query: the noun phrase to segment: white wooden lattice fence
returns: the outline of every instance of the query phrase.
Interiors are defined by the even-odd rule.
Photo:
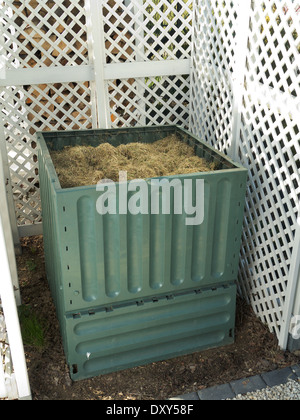
[[[135,0],[123,2],[119,1],[75,0],[43,1],[29,0],[24,2],[1,0],[2,43],[0,47],[3,63],[0,97],[0,108],[4,116],[12,179],[12,185],[19,225],[23,226],[22,233],[27,232],[23,225],[41,222],[36,146],[34,134],[38,130],[82,129],[96,127],[115,127],[151,124],[163,124],[176,123],[188,125],[189,83],[193,0],[152,1]]]
[[[20,295],[12,231],[9,229],[10,225],[9,209],[6,197],[6,193],[4,173],[4,164],[6,160],[2,153],[0,147],[0,251],[1,267],[0,290],[0,400],[5,399],[31,399],[31,395],[21,334],[17,310],[17,304],[20,304]],[[4,143],[4,136],[2,122],[0,119],[0,141]]]
[[[239,280],[240,291],[252,305],[256,313],[277,335],[282,348],[286,346],[291,314],[298,315],[300,307],[294,307],[295,289],[299,276],[299,236],[300,160],[300,2],[244,0],[240,2],[196,0],[195,4],[191,102],[191,130],[219,149],[238,160],[249,169],[249,179],[240,263]]]
[[[297,238],[300,187],[299,176],[300,162],[299,89],[300,17],[298,1],[264,0],[219,1],[205,0],[78,0],[18,1],[0,0],[0,22],[2,29],[0,40],[0,108],[4,121],[13,196],[15,202],[19,231],[22,235],[40,232],[41,216],[35,134],[36,130],[57,130],[154,124],[182,124],[220,150],[238,160],[249,169],[249,179],[239,277],[240,292],[246,297],[262,320],[276,333],[282,346],[286,346],[290,315],[300,313],[300,304],[295,305],[294,298],[299,272],[299,242]]]

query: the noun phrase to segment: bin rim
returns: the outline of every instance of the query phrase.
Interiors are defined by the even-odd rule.
[[[232,165],[232,168],[184,174],[179,174],[146,178],[145,181],[149,182],[153,179],[181,179],[189,177],[193,178],[198,176],[205,177],[213,173],[223,174],[229,171],[240,172],[244,172],[248,170],[237,162],[233,160],[228,156],[226,154],[219,151],[186,129],[185,129],[178,125],[163,125],[161,126],[145,126],[125,128],[93,129],[68,130],[62,131],[37,131],[36,134],[37,142],[39,149],[42,153],[43,157],[46,159],[51,179],[56,192],[79,191],[86,189],[92,190],[97,188],[97,184],[80,186],[65,188],[62,187],[53,162],[45,137],[67,137],[79,134],[84,136],[89,135],[94,136],[95,134],[116,132],[117,133],[130,133],[135,130],[138,131],[146,131],[148,132],[160,130],[167,131],[174,130],[174,134],[178,131],[185,134],[195,141],[195,144],[200,143],[212,152]],[[109,185],[109,182],[105,183],[103,181],[102,185],[105,186]],[[115,185],[120,185],[120,182],[115,182]],[[131,181],[127,181],[128,184]]]

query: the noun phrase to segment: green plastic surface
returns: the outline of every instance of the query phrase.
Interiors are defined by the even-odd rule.
[[[46,269],[62,333],[66,355],[74,380],[129,367],[232,342],[236,289],[234,283],[237,277],[247,175],[247,170],[213,149],[188,132],[176,126],[120,129],[38,133],[40,178]],[[115,145],[136,141],[153,142],[174,133],[183,141],[193,146],[198,155],[218,164],[217,171],[177,176],[182,183],[187,179],[204,179],[204,222],[198,226],[185,226],[185,214],[149,215],[97,214],[96,205],[99,194],[94,186],[62,189],[51,159],[51,151],[76,144],[96,146],[105,141]],[[223,297],[225,289],[225,296],[226,317],[218,305],[220,292]],[[111,343],[117,343],[114,351]],[[110,329],[109,338],[105,335]]]
[[[234,342],[235,309],[236,299],[236,285],[229,285],[221,288],[203,290],[197,294],[195,292],[183,295],[163,297],[130,304],[109,309],[101,308],[97,311],[71,315],[63,317],[64,331],[63,338],[72,380],[78,380],[146,364],[196,352],[205,349],[228,345]]]
[[[158,293],[168,293],[197,288],[209,285],[219,285],[234,281],[237,276],[240,243],[244,205],[247,171],[207,146],[185,131],[176,127],[151,127],[142,129],[82,131],[74,132],[44,133],[38,135],[40,150],[39,159],[47,272],[58,304],[62,306],[63,313],[81,309],[151,296]],[[65,189],[61,188],[50,157],[49,150],[62,148],[63,144],[69,145],[78,143],[97,145],[101,141],[109,141],[113,144],[144,138],[153,141],[176,131],[183,140],[197,145],[199,153],[220,162],[223,168],[219,171],[177,176],[183,183],[185,179],[203,179],[205,183],[204,212],[204,222],[198,226],[185,226],[185,216],[174,215],[174,211],[169,215],[99,215],[96,210],[96,204],[99,194],[94,186]]]

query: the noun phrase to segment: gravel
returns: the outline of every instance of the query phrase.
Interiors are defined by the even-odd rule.
[[[261,390],[253,392],[243,395],[240,394],[231,400],[300,400],[300,381],[289,380],[286,384],[284,384],[272,387],[267,387]]]

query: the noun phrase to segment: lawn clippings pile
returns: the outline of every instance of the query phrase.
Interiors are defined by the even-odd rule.
[[[51,152],[51,156],[59,178],[62,188],[69,188],[81,186],[95,185],[102,180],[108,179],[119,183],[119,171],[127,171],[127,179],[130,180],[202,172],[212,171],[216,169],[215,163],[206,161],[206,160],[195,155],[193,148],[179,140],[176,135],[172,135],[150,144],[148,143],[133,143],[125,144],[115,147],[108,143],[101,144],[97,147],[87,146],[76,146],[72,147],[68,146],[61,151]]]

